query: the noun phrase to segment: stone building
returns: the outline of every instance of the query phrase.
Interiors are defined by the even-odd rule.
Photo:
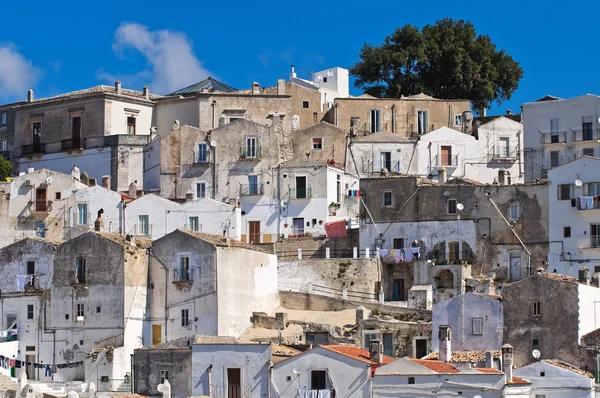
[[[238,337],[250,324],[250,320],[253,311],[270,311],[279,305],[277,281],[277,260],[275,256],[262,249],[219,235],[179,229],[153,242],[151,259],[150,263],[148,300],[150,304],[149,315],[145,324],[146,335],[145,344],[155,344],[197,334]]]
[[[13,161],[15,160],[14,151],[15,129],[15,114],[14,107],[23,104],[23,102],[4,104],[0,105],[0,155],[9,160]]]
[[[398,134],[393,134],[387,131],[380,131],[368,135],[355,137],[351,141],[348,149],[349,153],[346,165],[347,169],[363,178],[379,175],[385,168],[390,173],[396,174],[401,173],[407,173],[416,174],[417,154],[417,141],[410,139]]]
[[[319,123],[294,131],[290,136],[293,146],[293,151],[292,158],[298,160],[304,160],[328,162],[333,161],[335,165],[342,166],[345,164],[347,155],[346,151],[347,139],[347,133],[343,130],[325,122],[319,122]]]
[[[14,155],[19,164],[18,171],[25,171],[29,168],[39,169],[46,167],[59,172],[70,173],[74,164],[79,164],[81,169],[99,182],[104,175],[110,175],[112,179],[112,190],[126,190],[132,182],[142,185],[142,150],[148,141],[154,121],[154,100],[158,97],[149,93],[149,88],[145,87],[142,92],[122,88],[120,82],[116,82],[114,86],[98,86],[83,90],[71,92],[48,98],[36,99],[30,89],[27,101],[14,106],[15,117],[14,124]]]
[[[589,285],[589,272],[582,272],[582,282],[569,276],[547,273],[540,270],[533,275],[520,281],[506,285],[503,289],[504,323],[504,341],[514,346],[514,365],[519,368],[539,359],[560,359],[581,368],[595,369],[595,351],[582,346],[582,337],[597,329],[594,317],[594,309],[600,296],[600,289]],[[534,356],[534,349],[539,353],[539,358]]]
[[[487,275],[497,281],[518,280],[530,274],[533,269],[546,265],[548,249],[548,184],[518,185],[486,185],[463,181],[450,181],[444,184],[433,183],[429,180],[416,177],[392,176],[361,179],[361,217],[360,240],[363,244],[388,250],[408,248],[414,240],[419,241],[421,257],[431,261],[431,265],[457,264],[460,270],[463,263],[472,265],[469,273],[476,277]],[[452,270],[446,279],[447,270],[440,269],[433,274],[435,284],[459,279]]]

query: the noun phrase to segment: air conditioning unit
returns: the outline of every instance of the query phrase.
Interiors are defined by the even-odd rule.
[[[83,322],[85,318],[83,317],[85,316],[77,316],[76,320],[78,321],[76,322]]]
[[[29,187],[33,187],[34,185],[34,180],[32,179],[27,179],[26,178],[25,185]]]

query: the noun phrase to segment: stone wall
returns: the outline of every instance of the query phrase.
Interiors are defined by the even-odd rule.
[[[134,393],[144,396],[163,396],[156,388],[161,383],[160,376],[160,370],[169,370],[169,381],[171,385],[171,392],[174,397],[187,397],[192,396],[191,382],[192,380],[192,353],[191,348],[163,349],[154,350],[150,349],[135,350],[134,355],[134,373],[133,377],[134,387]]]

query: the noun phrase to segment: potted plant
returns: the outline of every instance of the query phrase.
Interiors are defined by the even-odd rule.
[[[329,208],[333,216],[334,216],[337,214],[337,210],[341,207],[340,203],[336,202],[331,202],[329,206]]]
[[[323,220],[319,220],[319,225],[322,225],[323,224]]]

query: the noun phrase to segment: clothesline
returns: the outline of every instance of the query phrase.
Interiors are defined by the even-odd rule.
[[[420,255],[420,246],[415,246],[410,248],[404,249],[380,249],[379,252],[380,258],[386,261],[392,261],[397,263],[402,262],[409,262],[414,260],[418,260]]]
[[[26,275],[18,275],[16,276],[17,280],[17,290],[20,291],[24,291],[26,283],[27,284],[33,284],[34,277],[38,275],[39,274],[28,274]]]
[[[50,377],[52,373],[56,373],[58,369],[73,368],[78,367],[83,365],[83,361],[79,361],[70,363],[54,364],[49,364],[39,363],[28,361],[24,361],[6,357],[0,354],[0,367],[7,369],[12,368],[21,368],[25,366],[29,366],[33,365],[35,369],[44,369],[46,377]]]
[[[580,210],[592,209],[596,208],[595,206],[595,202],[597,203],[600,198],[600,196],[580,196],[582,197],[578,197],[571,199],[571,205],[572,207],[576,207]]]

